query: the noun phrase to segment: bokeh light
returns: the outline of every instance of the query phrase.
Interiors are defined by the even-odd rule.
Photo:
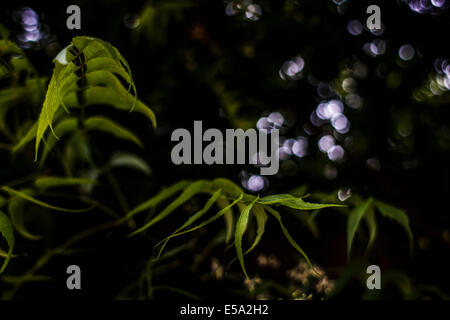
[[[347,28],[348,32],[352,35],[357,36],[361,34],[362,34],[363,28],[363,27],[362,23],[358,20],[353,20],[348,23]]]
[[[401,59],[405,61],[409,61],[413,59],[415,55],[415,52],[414,47],[408,44],[401,46],[399,50],[399,56]]]

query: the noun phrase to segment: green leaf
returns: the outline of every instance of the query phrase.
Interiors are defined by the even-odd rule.
[[[73,118],[68,118],[61,121],[55,126],[54,131],[55,135],[52,134],[48,137],[45,151],[43,152],[47,153],[54,144],[56,141],[55,134],[59,138],[67,132],[74,130],[77,126],[77,119]],[[38,125],[38,120],[29,128],[26,134],[22,136],[17,144],[12,148],[13,152],[16,152],[22,148],[36,137]],[[54,122],[61,118],[64,113],[61,109],[58,109],[52,118]],[[63,127],[63,122],[71,122],[72,126],[71,125],[70,130]]]
[[[156,259],[157,260],[158,260],[160,256],[168,241],[172,238],[178,233],[182,230],[186,228],[202,217],[203,215],[207,213],[212,206],[217,200],[221,194],[222,190],[220,189],[219,189],[211,196],[202,209],[198,211],[193,215],[180,227],[168,237],[163,240],[156,245],[157,246],[162,243],[163,243],[161,247],[158,255]]]
[[[36,179],[34,183],[37,188],[43,190],[50,188],[58,187],[63,186],[73,186],[96,184],[96,181],[89,179],[84,178],[62,177],[50,176],[48,177],[40,177]]]
[[[89,137],[80,131],[74,131],[70,136],[65,144],[62,156],[64,163],[62,163],[66,169],[66,172],[70,173],[77,169],[77,163],[83,163],[87,164],[91,167],[95,165],[92,154],[92,146],[89,142]],[[43,167],[43,163],[40,163],[42,169]]]
[[[15,239],[12,225],[9,219],[6,214],[1,211],[0,212],[0,234],[5,238],[9,248],[8,250],[7,257],[3,263],[0,269],[0,274],[2,274],[9,262],[11,257],[15,241]]]
[[[257,198],[254,200],[248,205],[243,209],[238,220],[236,224],[235,235],[235,240],[234,242],[238,258],[242,269],[247,279],[249,278],[246,271],[244,263],[242,245],[242,239],[247,227],[248,222],[251,209],[257,200],[259,198]]]
[[[23,54],[23,51],[12,41],[4,39],[1,39],[0,42],[0,55],[4,55],[13,54],[20,56],[24,55]],[[4,28],[1,29],[5,30]]]
[[[211,183],[205,180],[200,180],[191,184],[184,190],[182,194],[171,203],[160,213],[142,227],[131,233],[129,236],[135,235],[145,230],[166,217],[187,201],[191,199],[191,198],[199,193],[204,192],[210,189]]]
[[[152,170],[151,169],[147,163],[140,157],[132,153],[118,152],[113,155],[109,163],[111,167],[127,167],[133,169],[138,170],[146,174],[146,175],[150,175]]]
[[[350,257],[351,249],[353,240],[357,229],[362,218],[366,213],[374,200],[371,198],[369,198],[361,204],[354,209],[352,211],[349,215],[348,217],[347,224],[347,254],[348,260]]]
[[[157,195],[142,203],[129,212],[126,217],[128,219],[132,217],[138,213],[146,210],[156,206],[160,203],[167,199],[171,197],[175,194],[189,186],[192,182],[186,180],[182,180],[159,192]]]
[[[55,62],[55,67],[53,71],[53,75],[50,81],[47,91],[46,95],[40,115],[38,121],[38,125],[36,134],[35,151],[35,162],[37,159],[39,145],[48,127],[53,131],[52,122],[54,116],[60,105],[60,101],[56,78],[61,71],[63,66],[57,62]]]
[[[297,198],[289,194],[274,194],[276,195],[271,195],[260,198],[258,201],[260,203],[268,205],[277,204],[287,201],[294,201],[302,198]]]
[[[45,145],[44,151],[40,161],[40,166],[43,166],[48,155],[53,148],[57,140],[56,136],[60,139],[67,134],[74,131],[78,128],[78,119],[73,117],[65,118],[58,122],[54,129],[55,135],[52,134],[48,135],[47,141]]]
[[[19,141],[16,145],[13,146],[12,150],[13,152],[17,152],[19,150],[24,146],[30,142],[36,136],[37,126],[38,128],[38,124],[37,121]]]
[[[238,201],[234,201],[232,206],[229,206],[227,200],[221,199],[218,202],[222,209],[218,212],[220,213],[224,208],[230,207],[220,215],[223,215],[224,217],[226,228],[225,242],[226,244],[230,242],[232,238],[233,234],[234,224],[234,217],[232,209],[233,205],[240,201],[242,199],[243,199],[244,194],[240,194],[239,199]]]
[[[230,204],[221,209],[218,213],[211,217],[207,220],[196,226],[190,229],[183,231],[175,233],[172,237],[178,236],[184,234],[194,231],[203,227],[215,221],[227,213],[230,212],[231,208],[237,204],[243,198],[243,194],[242,193],[239,197]]]
[[[367,212],[364,216],[364,218],[367,224],[369,231],[369,240],[368,244],[366,248],[366,254],[368,253],[372,246],[375,240],[377,232],[377,224],[373,207],[369,207]]]
[[[119,125],[113,121],[107,118],[99,116],[91,117],[86,120],[84,124],[87,130],[95,130],[104,132],[109,134],[119,139],[130,141],[141,147],[143,146],[139,138],[133,133],[127,129]]]
[[[287,194],[280,194],[274,195],[264,197],[258,200],[258,203],[265,205],[280,205],[289,207],[294,209],[303,210],[313,210],[325,208],[330,207],[343,207],[343,205],[335,204],[321,204],[305,202],[301,198],[297,198],[291,195]]]
[[[0,196],[0,208],[2,208],[7,202],[7,201],[4,197]]]
[[[25,88],[17,87],[13,87],[15,88],[10,88],[2,89],[0,92],[0,131],[6,133],[4,134],[9,134],[7,123],[7,116],[10,109],[18,103],[24,99],[22,98],[25,94]]]
[[[42,236],[36,235],[30,233],[25,226],[24,221],[25,208],[26,200],[17,196],[15,196],[10,199],[8,206],[8,210],[11,220],[12,224],[17,232],[24,237],[30,240],[38,240],[42,238]],[[32,189],[22,189],[21,192],[30,196],[34,195]]]
[[[254,205],[256,206],[253,206],[252,211],[254,213],[257,225],[256,237],[255,238],[251,246],[244,252],[244,256],[251,252],[259,243],[265,231],[265,226],[267,219],[267,215],[265,212],[263,207]],[[238,258],[236,257],[228,264],[230,265]]]
[[[214,189],[222,189],[222,190],[233,198],[239,197],[240,195],[244,193],[242,189],[236,184],[230,180],[229,179],[221,178],[217,178],[213,180],[212,184]]]
[[[413,235],[409,225],[409,219],[405,212],[405,211],[378,200],[376,200],[375,205],[379,212],[384,216],[392,219],[402,226],[406,232],[409,240],[410,247],[411,253],[413,248]]]
[[[42,275],[34,275],[30,276],[28,275],[14,276],[4,275],[2,278],[2,282],[8,283],[9,284],[13,284],[29,282],[39,282],[55,280],[53,278],[48,276]]]
[[[289,242],[305,259],[310,266],[314,269],[314,268],[311,263],[310,260],[306,254],[292,237],[289,233],[288,231],[283,224],[281,218],[280,214],[274,209],[269,206],[264,206],[264,208],[272,214],[277,220],[278,221],[283,233]]]
[[[86,100],[89,104],[104,104],[109,105],[119,110],[127,111],[130,97],[129,94],[125,95],[126,93],[125,89],[117,91],[117,88],[105,87],[92,87],[85,90]],[[156,126],[156,118],[152,110],[148,107],[142,102],[138,99],[135,104],[134,109],[138,112],[144,115],[151,120],[153,126]]]
[[[252,210],[253,210],[256,219],[257,227],[256,236],[254,241],[250,248],[243,254],[245,255],[251,252],[259,243],[265,231],[265,226],[267,219],[267,215],[265,212],[264,208],[260,206],[254,206]]]
[[[46,208],[58,211],[66,212],[75,213],[85,212],[90,210],[94,207],[90,207],[85,209],[68,209],[55,206],[46,203],[42,201],[36,199],[30,196],[25,193],[18,191],[4,185],[1,189],[7,192],[12,195],[18,196],[26,200]]]
[[[35,151],[37,160],[39,145],[48,127],[57,138],[52,126],[55,114],[62,105],[67,112],[69,108],[78,107],[84,108],[89,105],[98,104],[106,104],[122,110],[131,110],[135,109],[149,118],[156,127],[156,119],[153,111],[138,99],[136,93],[136,87],[133,80],[131,70],[127,62],[117,49],[110,44],[102,40],[90,37],[74,37],[70,45],[61,52],[54,61],[55,65],[37,125]],[[85,125],[89,128],[96,128],[114,135],[120,138],[129,140],[141,144],[136,136],[124,128],[111,121],[97,116]],[[128,85],[128,89],[124,88],[118,77],[121,77]],[[133,89],[133,94],[129,93]]]

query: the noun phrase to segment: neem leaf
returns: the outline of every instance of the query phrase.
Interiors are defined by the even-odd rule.
[[[111,120],[107,118],[99,116],[87,118],[84,124],[87,130],[95,130],[104,132],[109,134],[117,138],[130,141],[134,143],[140,147],[142,147],[142,143],[138,137],[135,134]]]
[[[362,218],[366,213],[374,200],[371,198],[369,198],[361,204],[354,209],[352,211],[349,215],[348,217],[347,224],[347,255],[349,259],[350,257],[351,249],[353,240],[357,229]]]
[[[375,205],[379,212],[384,216],[390,218],[394,220],[401,225],[408,235],[410,247],[410,248],[412,252],[413,240],[413,235],[410,228],[409,223],[409,219],[404,210],[398,209],[400,208],[395,207],[383,202],[376,200]]]
[[[247,279],[249,278],[246,271],[244,263],[242,245],[242,239],[247,227],[248,222],[251,209],[257,200],[259,198],[255,198],[252,202],[243,209],[238,220],[236,224],[235,233],[235,240],[234,242],[238,258],[242,269]]]
[[[184,234],[194,231],[203,227],[215,221],[228,212],[230,212],[230,209],[235,205],[242,199],[243,195],[242,193],[239,197],[230,204],[221,209],[218,213],[211,217],[207,220],[196,226],[190,229],[184,231],[178,232],[171,236],[172,237],[178,236]]]
[[[4,197],[0,196],[0,208],[2,208],[7,202],[7,201]]]
[[[8,210],[11,221],[16,231],[24,237],[30,240],[38,240],[42,238],[42,236],[36,235],[31,234],[26,228],[24,224],[24,213],[25,205],[27,201],[22,198],[17,196],[13,196],[10,200],[8,206]],[[21,192],[29,195],[33,195],[33,191],[30,189],[22,189]]]
[[[165,188],[161,191],[155,196],[144,202],[140,204],[128,213],[126,217],[130,218],[138,213],[156,206],[160,203],[167,199],[171,197],[175,194],[189,186],[192,182],[186,180],[182,180],[174,184],[169,187]]]
[[[171,203],[161,212],[157,215],[150,221],[140,228],[130,234],[129,236],[132,236],[145,230],[154,224],[158,222],[166,217],[183,204],[199,193],[205,192],[209,190],[211,185],[210,181],[204,180],[200,180],[191,184],[184,190],[182,194]]]
[[[125,95],[124,93],[125,89],[118,91],[113,88],[96,86],[85,89],[86,101],[90,104],[105,104],[113,107],[120,110],[128,111],[129,98],[129,94]],[[135,104],[134,109],[138,112],[148,117],[152,121],[153,126],[156,126],[156,118],[152,110],[143,103],[138,99]]]
[[[42,201],[36,199],[20,191],[18,191],[4,185],[1,189],[7,192],[12,195],[18,196],[26,200],[46,208],[58,211],[74,213],[86,212],[92,209],[92,207],[91,207],[84,209],[68,209],[55,206],[46,203]]]
[[[364,216],[365,221],[366,221],[369,231],[369,240],[368,244],[366,248],[366,254],[368,253],[374,242],[377,232],[377,224],[373,207],[369,207],[367,212]]]
[[[36,131],[35,158],[37,159],[39,145],[48,127],[57,138],[52,126],[55,114],[62,105],[67,112],[70,107],[79,107],[84,108],[89,105],[98,104],[106,104],[121,110],[131,110],[135,109],[149,118],[156,127],[156,119],[153,111],[138,99],[136,95],[136,87],[132,78],[131,70],[127,62],[117,49],[110,44],[100,39],[89,37],[74,37],[70,45],[60,52],[54,61],[55,65],[38,122]],[[91,129],[96,124],[98,130],[105,131],[120,138],[130,140],[140,145],[140,141],[132,133],[110,121],[101,120],[97,117],[86,125]],[[128,83],[128,89],[124,88],[118,77]],[[134,94],[130,93],[132,88]]]
[[[160,249],[159,253],[156,259],[158,259],[167,243],[167,242],[179,232],[189,226],[203,216],[212,206],[217,200],[223,190],[219,189],[213,194],[201,210],[197,211],[194,215],[190,216],[188,220],[170,236],[158,243],[156,246],[163,242],[163,244]]]
[[[111,158],[109,163],[111,167],[126,167],[141,171],[142,172],[148,175],[150,175],[152,170],[151,169],[147,163],[140,157],[134,154],[125,152],[119,152],[114,154]]]
[[[55,66],[52,77],[49,84],[46,95],[40,115],[38,121],[38,125],[36,134],[35,153],[35,162],[37,159],[39,145],[47,128],[50,127],[53,133],[52,121],[54,116],[60,105],[60,101],[59,94],[56,82],[56,78],[61,71],[63,67],[59,62],[55,62]]]
[[[37,122],[33,124],[33,125],[23,137],[21,138],[17,144],[13,146],[12,151],[15,152],[17,151],[30,142],[36,135],[38,124],[38,122]]]
[[[269,206],[265,206],[264,208],[268,211],[276,218],[279,223],[283,233],[289,242],[305,259],[310,266],[314,269],[307,255],[306,254],[296,242],[289,233],[288,231],[283,224],[281,218],[280,214],[274,209]]]
[[[5,260],[0,268],[0,274],[2,274],[9,262],[11,257],[15,241],[13,229],[12,225],[9,219],[6,214],[1,211],[0,212],[0,234],[5,238],[9,248],[8,251],[7,256]]]
[[[253,206],[253,211],[256,219],[257,227],[256,236],[254,241],[250,248],[243,254],[245,255],[251,252],[259,243],[265,231],[265,226],[267,219],[267,215],[265,212],[264,208],[260,206]]]
[[[334,204],[322,204],[312,203],[306,202],[300,198],[297,198],[291,195],[287,194],[279,194],[277,195],[273,195],[264,197],[258,200],[258,203],[265,205],[280,205],[289,207],[294,209],[303,210],[313,210],[325,208],[330,207],[341,207],[344,205]]]
[[[263,207],[254,205],[252,209],[252,211],[254,214],[256,221],[257,225],[256,236],[251,246],[244,252],[244,256],[251,252],[259,243],[265,231],[265,226],[267,219],[267,215],[265,212]],[[230,265],[238,258],[236,257],[228,264]]]
[[[67,134],[76,130],[78,126],[78,119],[73,117],[69,117],[63,119],[56,124],[54,130],[55,135],[49,134],[44,149],[44,151],[41,157],[40,164],[42,166],[50,152],[56,143],[57,139],[56,137],[61,138]]]
[[[96,181],[84,178],[64,177],[51,176],[47,177],[40,177],[36,179],[34,183],[37,188],[43,190],[54,187],[67,186],[71,186],[95,184],[97,182]]]
[[[299,199],[289,194],[274,194],[276,195],[271,195],[260,198],[258,201],[260,203],[269,205],[270,204],[277,204],[286,201],[290,200],[294,200]]]
[[[217,189],[221,189],[226,193],[230,195],[233,198],[239,197],[243,192],[242,188],[230,180],[229,179],[221,178],[217,178],[212,181],[213,188]]]

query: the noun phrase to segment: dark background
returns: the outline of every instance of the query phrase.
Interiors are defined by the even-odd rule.
[[[133,129],[144,142],[144,150],[133,149],[127,145],[99,137],[99,146],[106,159],[112,149],[128,149],[140,154],[152,167],[152,175],[147,178],[132,171],[117,171],[124,192],[133,206],[145,200],[164,186],[184,178],[194,179],[224,176],[240,184],[241,170],[257,173],[254,168],[238,166],[174,166],[170,160],[170,133],[177,128],[193,129],[193,120],[202,120],[204,128],[233,128],[238,123],[254,128],[258,119],[274,111],[281,112],[288,123],[283,130],[285,137],[307,136],[309,141],[308,155],[282,162],[279,175],[269,177],[263,193],[285,193],[298,186],[308,185],[308,192],[334,193],[342,186],[363,197],[372,196],[407,210],[414,236],[414,255],[410,257],[406,235],[400,227],[388,220],[381,220],[376,244],[367,258],[363,257],[364,243],[355,244],[355,259],[381,265],[382,270],[397,270],[410,278],[413,285],[430,285],[450,293],[449,263],[447,258],[449,253],[450,137],[449,91],[419,102],[412,97],[434,72],[436,58],[450,58],[448,45],[449,19],[449,1],[441,9],[431,6],[420,13],[414,12],[404,1],[343,1],[339,6],[332,1],[255,1],[263,11],[258,21],[250,21],[242,12],[228,17],[225,11],[228,1],[205,1],[184,4],[170,12],[160,11],[154,25],[129,29],[123,23],[125,14],[140,14],[146,1],[118,1],[36,2],[16,1],[1,5],[1,23],[16,36],[23,30],[14,13],[24,7],[31,7],[39,16],[41,25],[49,37],[24,50],[40,74],[50,75],[53,56],[77,35],[98,37],[111,43],[126,57],[134,73],[139,98],[156,112],[158,123],[156,130],[139,115],[115,115],[123,125]],[[173,230],[174,224],[158,227],[150,241],[142,238],[123,240],[124,230],[94,237],[95,249],[75,259],[85,273],[81,294],[65,291],[65,271],[62,267],[74,259],[65,257],[55,259],[45,272],[58,279],[50,284],[27,285],[18,297],[51,296],[113,297],[119,288],[125,287],[141,270],[144,256],[151,255],[152,242]],[[317,147],[318,137],[333,130],[329,124],[314,127],[309,116],[321,101],[339,97],[337,92],[324,99],[319,96],[317,82],[333,84],[355,60],[367,66],[367,77],[358,81],[358,92],[364,105],[359,111],[345,106],[345,114],[351,123],[350,131],[338,138],[353,137],[353,147],[345,147],[345,159],[340,162],[332,162]],[[346,253],[345,218],[330,211],[319,218],[320,238],[315,240],[295,219],[286,223],[298,237],[310,256],[337,279],[347,267]],[[240,281],[219,283],[204,280],[201,276],[209,267],[207,260],[196,270],[188,267],[193,253],[192,249],[178,255],[179,267],[156,280],[162,283],[173,283],[205,297],[221,297],[235,294],[233,287]],[[259,252],[275,253],[286,267],[295,265],[296,256],[276,228],[268,228]],[[361,35],[353,36],[347,30],[348,21],[358,19],[365,25],[367,5],[379,4],[385,30],[382,35],[374,35],[365,28]],[[278,72],[284,62],[299,55],[305,60],[305,67],[299,80],[282,80]],[[34,165],[31,157],[2,166],[1,175],[6,182],[19,171],[25,172]],[[81,6],[81,30],[67,30],[65,10],[70,3]],[[386,40],[386,52],[374,58],[363,51],[363,45],[375,39]],[[398,47],[410,43],[416,50],[414,60],[406,62],[399,59]],[[194,248],[202,248],[221,227],[215,226],[197,238]],[[64,239],[70,231],[75,232],[84,222],[74,221],[63,230],[57,230],[56,239]],[[342,293],[343,297],[360,298],[362,289],[357,284]],[[387,77],[394,71],[400,74],[400,81],[394,89],[387,84]],[[402,137],[397,130],[405,122],[412,129],[407,137]],[[235,115],[227,107],[227,98],[241,105]],[[377,158],[381,165],[378,171],[366,165],[369,158]],[[337,177],[330,179],[323,173],[327,167],[337,171]],[[99,192],[98,196],[111,204],[117,200]],[[267,274],[282,282],[283,271]],[[386,298],[401,296],[394,290],[386,290]],[[255,255],[247,257],[251,273]],[[223,95],[217,94],[217,85],[225,88]],[[211,254],[223,255],[222,246]],[[155,8],[163,2],[153,1]],[[240,272],[236,263],[232,270]]]

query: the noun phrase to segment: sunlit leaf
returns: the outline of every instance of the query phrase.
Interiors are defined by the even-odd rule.
[[[294,209],[303,210],[313,210],[325,208],[330,207],[342,207],[342,205],[336,204],[322,204],[312,203],[306,202],[300,198],[297,198],[291,195],[287,194],[280,194],[278,195],[273,195],[264,197],[258,200],[258,203],[266,205],[280,205],[289,207]]]
[[[55,67],[53,71],[54,75],[51,79],[48,87],[46,95],[40,115],[38,121],[38,125],[36,133],[35,152],[35,160],[37,160],[38,151],[39,145],[48,127],[53,131],[52,122],[53,122],[53,118],[60,105],[60,101],[59,94],[56,82],[56,78],[58,73],[62,70],[63,66],[59,63],[55,61]]]
[[[115,47],[100,39],[89,37],[74,37],[70,45],[63,50],[54,61],[55,65],[39,118],[36,133],[35,153],[37,158],[39,145],[48,127],[49,127],[56,138],[57,136],[53,129],[54,116],[61,106],[66,109],[77,107],[85,108],[87,106],[95,104],[106,104],[121,110],[134,110],[145,115],[156,125],[156,119],[152,110],[139,100],[136,95],[136,89],[128,63]],[[139,139],[128,130],[103,117],[95,117],[86,120],[85,126],[89,129],[105,131],[119,138],[129,140],[141,145]],[[128,85],[128,89],[124,87],[117,77],[121,77]],[[132,88],[134,95],[130,92]]]
[[[257,225],[256,236],[252,244],[243,254],[244,256],[251,252],[259,243],[265,231],[265,226],[267,219],[267,215],[263,207],[254,205],[252,209],[252,211],[254,214],[256,221]],[[229,264],[233,263],[235,259],[239,259],[236,256]]]
[[[244,254],[245,255],[251,252],[259,243],[265,231],[265,226],[267,219],[267,215],[265,212],[264,208],[260,206],[254,206],[252,210],[253,210],[256,220],[257,225],[256,236],[252,245],[251,246]]]
[[[234,242],[238,258],[242,269],[247,279],[249,278],[246,271],[244,263],[242,245],[242,239],[245,232],[247,228],[250,212],[253,206],[257,200],[257,198],[253,201],[243,209],[236,224],[235,233],[235,238]]]

